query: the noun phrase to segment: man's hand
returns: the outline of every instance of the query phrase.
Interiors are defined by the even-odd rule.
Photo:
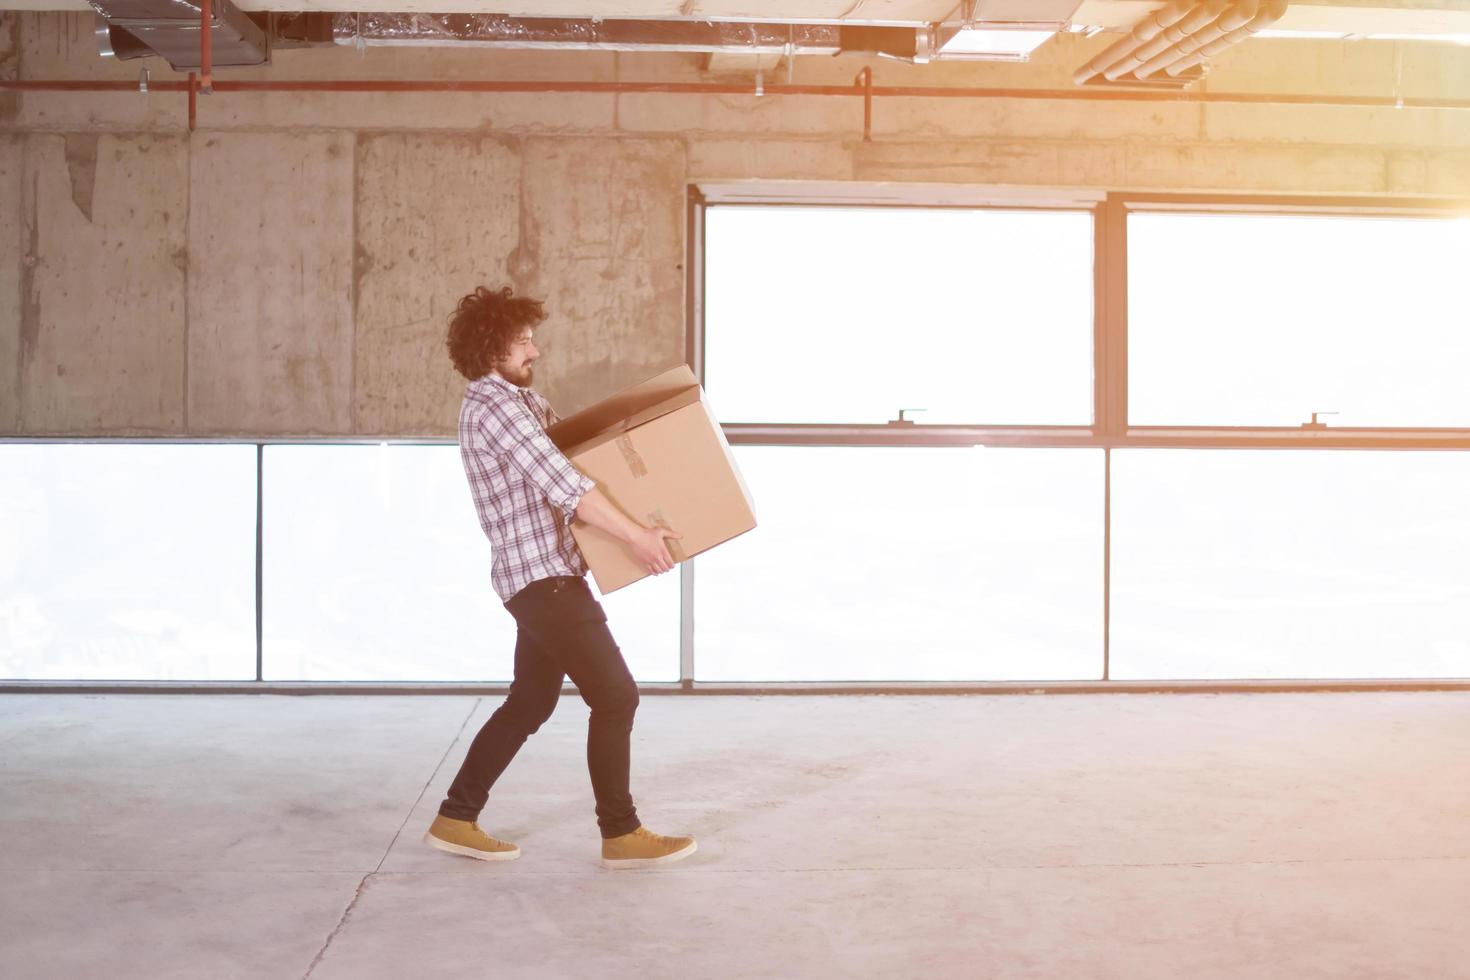
[[[594,489],[585,494],[575,512],[576,519],[605,531],[623,542],[629,549],[636,561],[650,573],[660,574],[671,569],[675,564],[665,543],[665,539],[678,539],[682,535],[663,527],[644,527],[631,519],[609,500],[600,490]]]
[[[682,536],[669,529],[661,527],[640,528],[629,546],[636,560],[652,574],[661,574],[673,568],[675,563],[664,540],[671,538],[677,539]]]

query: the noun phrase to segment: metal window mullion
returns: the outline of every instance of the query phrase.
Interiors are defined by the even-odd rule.
[[[706,382],[704,358],[705,336],[705,235],[707,204],[698,187],[690,186],[688,192],[686,225],[685,344],[685,359],[702,387]]]
[[[1127,209],[1155,212],[1183,212],[1235,214],[1264,213],[1279,215],[1321,216],[1348,215],[1418,217],[1437,218],[1463,216],[1470,208],[1470,198],[1452,197],[1316,196],[1312,195],[1166,192],[1121,192],[1114,195]]]
[[[1269,449],[1350,450],[1470,450],[1470,429],[1446,428],[1436,430],[1349,428],[1311,431],[1286,427],[1134,427],[1111,445],[1133,448]]]
[[[1100,434],[1082,427],[989,427],[937,426],[887,427],[879,425],[776,425],[732,423],[721,426],[730,445],[869,447],[901,447],[905,446],[964,447],[976,445],[1047,448],[1188,448],[1211,449],[1249,448],[1407,450],[1470,450],[1470,429],[1332,429],[1312,431],[1288,427],[1137,427],[1117,435]]]
[[[1104,456],[1103,511],[1103,559],[1102,563],[1103,581],[1103,619],[1102,642],[1103,667],[1101,680],[1105,682],[1110,681],[1111,574],[1111,448],[1104,447],[1103,452]]]
[[[1111,439],[1125,438],[1128,429],[1127,408],[1128,373],[1127,344],[1127,212],[1122,197],[1111,194],[1097,210],[1095,237],[1097,253],[1095,263],[1096,341],[1099,349],[1095,353],[1097,419],[1095,423],[1098,434]]]
[[[694,589],[695,561],[691,559],[680,564],[680,685],[683,690],[690,691],[693,687],[695,669],[694,660]]]
[[[1105,682],[1078,680],[963,682],[709,682],[691,691],[674,684],[639,683],[641,694],[674,696],[829,695],[1005,695],[1125,693],[1256,693],[1426,691],[1470,692],[1470,678],[1364,678],[1168,680],[1120,680]],[[345,695],[420,695],[429,694],[487,696],[509,694],[509,685],[450,682],[340,682],[324,681],[216,682],[0,680],[0,694],[272,694],[322,696]]]
[[[263,443],[256,443],[257,455],[255,558],[255,637],[256,641],[255,682],[263,682],[263,473]]]
[[[686,210],[685,355],[686,360],[701,387],[705,385],[705,234],[708,203],[698,186],[690,185],[687,191]],[[692,692],[695,673],[694,593],[695,581],[694,560],[680,562],[680,623],[679,646],[680,660],[679,683],[682,692]]]
[[[1099,443],[1099,437],[1087,426],[1043,426],[1039,427],[1005,426],[876,425],[727,423],[721,426],[727,441],[732,445],[806,446],[942,446],[965,447],[979,445],[1091,446]]]
[[[1095,210],[1094,302],[1095,306],[1095,431],[1104,442],[1102,600],[1102,683],[1111,681],[1111,578],[1112,546],[1111,469],[1113,444],[1126,441],[1128,429],[1127,410],[1128,369],[1127,356],[1127,213],[1123,198],[1110,194]]]

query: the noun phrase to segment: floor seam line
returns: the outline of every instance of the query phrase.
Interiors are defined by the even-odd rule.
[[[338,922],[328,935],[323,945],[311,962],[302,979],[307,980],[322,960],[333,941],[345,926],[368,885],[369,881],[377,875],[427,790],[442,767],[450,752],[458,742],[470,720],[478,709],[483,699],[476,697],[458,730],[408,810],[402,823],[393,837],[374,870],[363,875],[351,900],[344,910]]]
[[[415,799],[408,809],[403,822],[395,833],[378,864],[371,874],[378,874],[414,812],[451,752],[464,733],[469,721],[478,709],[484,698],[477,697],[464,718],[458,731],[452,739]]]
[[[303,976],[303,980],[308,980],[325,955],[332,942],[345,925],[366,888],[369,881],[377,872],[369,872],[363,876],[351,900],[345,908],[338,922],[328,935],[323,945],[311,962]]]

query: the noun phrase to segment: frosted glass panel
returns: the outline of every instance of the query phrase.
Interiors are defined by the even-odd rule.
[[[233,445],[0,444],[0,675],[7,678],[111,680],[235,680],[255,677],[255,446]]]
[[[1012,212],[948,209],[768,207],[710,207],[706,219],[706,389],[721,422],[880,423],[896,418],[900,407],[925,410],[909,417],[920,423],[1090,424],[1092,414],[1093,218],[1086,212]]]
[[[1248,678],[1409,678],[1470,677],[1470,454],[1449,452],[1117,450],[1113,462],[1111,675],[1119,679]]]
[[[1300,426],[1315,412],[1338,412],[1319,418],[1332,426],[1387,427],[1470,427],[1470,307],[1464,300],[1464,271],[1470,252],[1470,220],[1324,216],[1136,214],[1129,217],[1129,423],[1136,425]]]
[[[696,679],[714,681],[1099,679],[1102,665],[1102,451],[1025,449],[736,447],[736,457],[757,503],[758,528],[696,559]]]
[[[267,680],[508,681],[513,675],[515,623],[491,587],[491,549],[479,526],[456,446],[269,446],[264,453],[264,675]],[[612,630],[636,679],[645,682],[678,680],[679,582],[673,573],[638,583],[603,600]]]

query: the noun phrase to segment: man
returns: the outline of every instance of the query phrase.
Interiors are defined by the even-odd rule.
[[[477,734],[424,841],[437,849],[482,860],[511,860],[520,855],[517,845],[484,834],[476,822],[491,788],[530,734],[535,733],[557,707],[564,677],[569,676],[590,708],[587,755],[605,866],[619,870],[676,861],[696,851],[694,838],[656,836],[640,824],[629,789],[630,735],[639,698],[638,689],[584,577],[589,569],[569,530],[576,519],[613,534],[650,573],[663,573],[675,566],[664,539],[679,536],[668,529],[642,527],[624,514],[554,446],[543,430],[558,419],[546,400],[530,388],[538,352],[531,334],[544,317],[542,302],[514,296],[508,286],[492,292],[481,286],[460,301],[449,323],[448,349],[455,368],[468,379],[459,419],[459,445],[480,523],[492,546],[492,584],[518,625],[513,681],[507,698]]]

